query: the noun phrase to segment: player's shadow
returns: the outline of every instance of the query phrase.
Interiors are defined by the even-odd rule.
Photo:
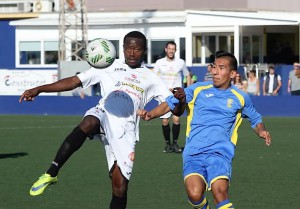
[[[26,152],[18,152],[16,153],[10,153],[4,154],[0,154],[0,159],[11,158],[17,158],[22,157],[28,155],[28,153]]]

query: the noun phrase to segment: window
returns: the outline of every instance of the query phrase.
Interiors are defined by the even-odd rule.
[[[58,49],[59,49],[58,45],[58,41],[43,41],[45,42],[39,41],[20,41],[19,44],[19,64],[22,65],[50,65],[57,64],[58,58]]]
[[[21,41],[19,47],[20,54],[19,61],[20,64],[41,64],[41,42],[37,41]]]
[[[247,64],[252,63],[251,54],[251,37],[249,36],[243,36],[242,39],[242,63],[243,63]]]
[[[175,41],[173,40],[151,40],[151,58],[150,62],[154,63],[159,59],[165,56],[165,46],[168,41]],[[178,49],[178,44],[177,47]]]
[[[205,39],[204,43],[206,44],[205,53],[205,63],[209,63],[213,62],[213,58],[212,58],[217,50],[216,49],[216,36],[205,36],[204,39]]]
[[[56,41],[45,41],[44,44],[44,64],[57,64],[58,58],[58,47],[59,49],[58,42]]]
[[[248,64],[253,63],[261,63],[262,61],[262,44],[261,37],[256,35],[251,36],[251,35],[247,36],[243,36],[242,43],[242,63]]]
[[[110,40],[113,44],[115,46],[116,52],[116,59],[120,58],[119,57],[119,40]]]
[[[261,53],[262,55],[261,50],[262,52],[261,48],[262,44],[261,37],[259,36],[255,36],[255,34],[252,38],[252,62],[255,63],[260,63],[262,62]]]
[[[201,63],[201,59],[202,53],[201,49],[202,45],[201,40],[202,42],[202,36],[200,35],[195,35],[197,36],[193,36],[193,45],[192,49],[193,63]]]
[[[212,35],[195,35],[197,36],[193,37],[193,62],[196,63],[201,63],[203,58],[205,58],[205,63],[211,63],[212,61],[212,57],[214,54],[216,50],[216,36]],[[203,57],[202,50],[204,46],[205,52],[204,57]]]
[[[184,60],[186,60],[186,54],[185,50],[186,52],[186,47],[185,38],[180,38],[180,45],[179,43],[180,47],[180,51],[179,55],[180,53],[180,58]]]
[[[228,51],[229,51],[228,46],[229,46],[228,41],[228,36],[219,36],[219,50]]]
[[[227,34],[222,33],[222,34],[217,33],[215,34],[195,34],[192,39],[193,43],[193,49],[192,53],[193,57],[193,63],[201,63],[203,58],[206,61],[202,63],[205,63],[209,63],[213,62],[214,58],[214,55],[216,51],[221,50],[227,51],[233,53],[234,49],[234,36]],[[205,52],[205,54],[202,53]]]

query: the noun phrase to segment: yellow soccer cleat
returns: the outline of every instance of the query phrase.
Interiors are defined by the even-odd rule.
[[[39,177],[39,178],[33,185],[30,190],[30,195],[35,196],[42,194],[47,187],[49,185],[57,182],[58,181],[58,177],[52,177],[48,174],[43,174],[43,175]]]

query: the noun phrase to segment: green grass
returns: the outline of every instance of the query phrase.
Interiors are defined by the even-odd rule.
[[[1,115],[0,123],[0,209],[80,209],[85,208],[94,209],[107,209],[111,198],[111,189],[104,149],[100,142],[87,140],[85,144],[65,165],[59,174],[59,182],[55,185],[49,186],[43,195],[35,197],[29,196],[29,190],[33,182],[48,168],[65,136],[80,122],[81,117],[75,116],[11,116]],[[263,141],[252,131],[248,122],[244,121],[239,130],[239,139],[233,164],[233,175],[230,190],[231,201],[235,204],[236,208],[251,209],[298,208],[300,204],[300,187],[299,183],[300,159],[299,153],[300,141],[300,118],[265,118],[264,122],[272,134],[273,142],[271,147],[265,146]],[[186,209],[190,208],[186,200],[186,196],[182,178],[182,160],[180,154],[168,154],[162,153],[164,145],[162,137],[160,119],[149,122],[141,121],[140,140],[136,148],[136,160],[134,170],[129,187],[128,209],[139,209],[143,208],[160,209]],[[182,118],[182,127],[180,145],[184,145],[185,118]],[[210,192],[208,198],[212,204]]]

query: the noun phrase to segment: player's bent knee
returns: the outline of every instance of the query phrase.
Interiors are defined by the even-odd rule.
[[[204,194],[204,192],[197,188],[193,187],[194,188],[187,189],[187,194],[189,198],[192,202],[197,202],[201,200]]]
[[[80,125],[79,125],[82,130],[83,131],[87,134],[89,135],[92,134],[97,134],[99,131],[100,123],[99,119],[93,116],[87,116],[81,121]]]

